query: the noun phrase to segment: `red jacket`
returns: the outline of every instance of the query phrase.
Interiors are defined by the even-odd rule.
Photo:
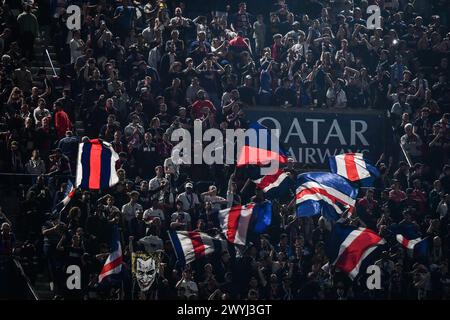
[[[66,133],[67,130],[71,130],[72,128],[72,124],[66,112],[62,110],[55,112],[55,127],[58,139],[60,139],[64,137]]]

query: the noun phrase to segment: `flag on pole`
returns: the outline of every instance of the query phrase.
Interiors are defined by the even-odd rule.
[[[113,232],[112,239],[111,252],[108,257],[99,275],[98,283],[100,283],[107,277],[116,274],[120,274],[122,267],[123,258],[118,227],[114,227]]]
[[[73,197],[74,197],[76,190],[76,188],[74,188],[73,184],[70,179],[67,181],[67,185],[64,192],[64,196],[63,200],[57,203],[53,209],[53,213],[56,214],[61,213],[65,208]]]
[[[254,204],[250,203],[251,204],[235,206],[226,209],[220,210],[218,216],[220,223],[221,228],[228,241],[235,244],[244,245],[246,244],[247,233],[251,217],[253,212]]]
[[[330,264],[335,266],[335,268],[345,273],[353,280],[358,274],[360,269],[364,269],[363,265],[368,259],[369,255],[374,254],[374,251],[387,242],[373,231],[367,228],[359,228],[352,226],[344,225],[340,223],[336,223],[333,228],[329,238],[326,243],[326,252],[330,260]]]
[[[251,179],[256,185],[256,187],[264,192],[266,197],[270,199],[279,198],[285,194],[289,191],[291,185],[288,173],[284,171],[284,170],[280,168],[274,174],[270,175],[266,175],[257,179]]]
[[[237,167],[248,165],[254,165],[261,166],[269,164],[273,161],[277,161],[279,163],[287,163],[287,154],[279,145],[279,138],[271,135],[269,129],[257,122],[252,122],[246,132],[247,136],[244,145],[238,150]],[[249,138],[253,136],[254,140]]]
[[[396,239],[400,244],[406,248],[409,256],[423,262],[428,260],[429,246],[429,237],[423,238],[419,237],[415,239],[408,240],[405,236],[401,234],[397,234]]]
[[[222,231],[229,242],[240,245],[246,245],[247,234],[249,230],[258,233],[264,232],[271,223],[272,215],[272,205],[271,201],[267,200],[261,203],[250,203],[246,205],[239,205],[219,211],[218,217]]]
[[[375,178],[380,176],[379,170],[374,166],[369,163],[364,157],[362,153],[347,153],[340,155],[329,157],[329,161],[330,167],[331,172],[339,175],[345,178],[350,181],[354,182],[371,178]]]
[[[179,263],[183,265],[188,264],[193,261],[209,255],[213,253],[224,252],[227,248],[227,244],[225,240],[214,238],[204,233],[192,231],[176,231],[170,230],[168,233],[177,257]]]
[[[334,221],[338,220],[343,213],[348,210],[350,214],[354,209],[358,192],[355,188],[350,185],[344,178],[336,174],[325,172],[311,172],[298,175],[297,180],[298,187],[296,193],[297,215],[301,217],[321,214],[329,220]]]
[[[110,144],[102,141],[98,139],[94,139],[84,143],[79,144],[77,168],[76,181],[76,186],[85,189],[97,190],[111,187],[115,185],[119,180],[116,172],[115,165],[119,157]]]

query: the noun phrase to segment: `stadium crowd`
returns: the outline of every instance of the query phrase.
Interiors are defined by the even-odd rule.
[[[448,1],[371,0],[297,1],[274,0],[144,1],[60,1],[36,0],[24,4],[19,0],[4,0],[0,12],[0,143],[1,201],[13,201],[19,205],[11,212],[0,210],[0,256],[4,267],[12,256],[20,260],[32,283],[43,273],[56,299],[130,299],[131,272],[129,242],[136,246],[140,238],[151,235],[163,240],[163,256],[155,287],[158,299],[258,299],[281,300],[304,299],[448,299],[450,295],[449,250],[450,162],[450,91],[449,78],[450,38]],[[297,219],[294,208],[287,206],[294,194],[274,200],[272,224],[264,234],[252,236],[248,246],[195,261],[186,269],[178,265],[166,230],[195,230],[215,235],[220,231],[216,211],[241,203],[264,201],[264,193],[248,183],[246,174],[230,165],[181,165],[171,160],[171,132],[180,127],[191,131],[196,120],[205,128],[232,129],[245,128],[252,119],[246,118],[246,110],[255,106],[277,106],[284,109],[374,109],[386,111],[392,126],[391,148],[377,158],[381,176],[370,189],[362,189],[355,213],[346,222],[375,230],[389,243],[375,264],[382,269],[382,289],[368,290],[363,279],[352,281],[344,274],[322,268],[328,261],[323,249],[330,231],[330,223],[319,216]],[[97,137],[111,143],[120,158],[116,165],[120,182],[108,191],[80,190],[60,216],[51,209],[62,200],[68,179],[76,174],[78,143]],[[119,225],[124,253],[123,282],[104,287],[96,282],[108,254],[113,225]],[[393,228],[413,229],[418,236],[431,238],[428,262],[414,261],[396,240]],[[34,47],[40,41],[54,46],[60,69],[55,77],[47,67],[32,73],[32,65],[39,65]],[[65,266],[78,264],[82,271],[82,290],[69,291],[65,286]],[[65,10],[70,4],[81,5],[81,30],[68,30],[66,23],[70,16]],[[381,9],[381,25],[369,29],[367,7],[374,4]],[[306,169],[290,161],[285,169],[293,179]],[[8,287],[7,266],[0,270],[0,287]]]

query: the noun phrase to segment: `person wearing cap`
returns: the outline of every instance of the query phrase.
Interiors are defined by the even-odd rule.
[[[193,190],[193,186],[192,182],[187,182],[185,185],[185,191],[179,194],[176,199],[177,201],[181,201],[182,205],[182,209],[190,213],[194,213],[200,204],[198,196]]]
[[[128,193],[128,194],[130,198],[129,202],[122,206],[122,211],[121,209],[123,221],[124,221],[126,226],[129,222],[136,216],[136,212],[139,210],[143,212],[143,208],[142,205],[137,202],[139,197],[139,192],[137,191],[132,191]]]

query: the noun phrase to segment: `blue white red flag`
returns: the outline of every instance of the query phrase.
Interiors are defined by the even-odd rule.
[[[271,135],[269,129],[257,122],[252,122],[246,132],[247,136],[244,145],[238,150],[237,167],[248,165],[252,165],[263,166],[275,161],[282,164],[287,162],[287,153],[279,146],[279,137]]]
[[[53,212],[54,214],[61,213],[65,208],[73,197],[74,197],[76,190],[73,185],[70,179],[69,179],[67,183],[67,184],[66,188],[64,192],[64,196],[65,196],[62,201],[58,202],[53,209]]]
[[[214,238],[204,233],[192,231],[176,231],[170,230],[168,233],[177,257],[178,262],[182,265],[188,264],[193,261],[207,256],[213,253],[221,252],[227,250],[227,243],[225,240]]]
[[[272,199],[272,198],[276,197],[278,198],[288,192],[291,184],[289,176],[287,172],[280,168],[274,174],[266,175],[257,179],[252,179],[258,189],[262,190],[265,194],[266,198]]]
[[[364,264],[368,259],[369,255],[374,254],[374,251],[386,243],[380,236],[370,229],[364,228],[359,228],[352,226],[347,226],[340,223],[336,223],[333,228],[329,238],[327,241],[325,249],[330,260],[330,264],[335,266],[335,268],[347,274],[353,280],[362,268],[364,271]]]
[[[335,173],[345,178],[350,181],[354,182],[362,180],[369,178],[377,178],[380,174],[379,170],[374,166],[372,165],[364,158],[362,153],[347,153],[339,155],[330,157],[329,158],[330,169],[332,173]]]
[[[263,233],[271,223],[272,215],[272,203],[268,200],[261,203],[250,203],[246,205],[240,205],[231,207],[226,209],[220,210],[218,216],[222,231],[228,241],[235,244],[246,245],[247,234],[250,227],[254,233]]]
[[[119,180],[116,172],[115,165],[119,157],[110,144],[102,141],[98,139],[94,139],[84,143],[79,144],[77,169],[76,182],[76,186],[85,189],[97,190],[111,187],[115,185]]]
[[[297,208],[297,215],[301,217],[321,214],[329,220],[334,221],[338,220],[345,211],[352,213],[354,209],[358,192],[357,189],[350,185],[348,181],[336,174],[324,172],[310,172],[298,175],[297,180],[296,200]]]
[[[407,249],[408,255],[412,258],[414,258],[423,262],[428,259],[429,245],[429,238],[427,237],[423,239],[422,238],[408,239],[402,234],[397,234],[396,239],[399,243]]]
[[[121,245],[119,231],[116,226],[113,230],[112,238],[111,251],[99,275],[98,282],[100,283],[106,278],[112,275],[120,274],[122,267],[123,258]]]
[[[236,244],[242,245],[246,245],[247,234],[254,207],[254,203],[249,203],[251,204],[235,206],[226,209],[220,210],[218,216],[220,224],[222,231],[229,242]]]

